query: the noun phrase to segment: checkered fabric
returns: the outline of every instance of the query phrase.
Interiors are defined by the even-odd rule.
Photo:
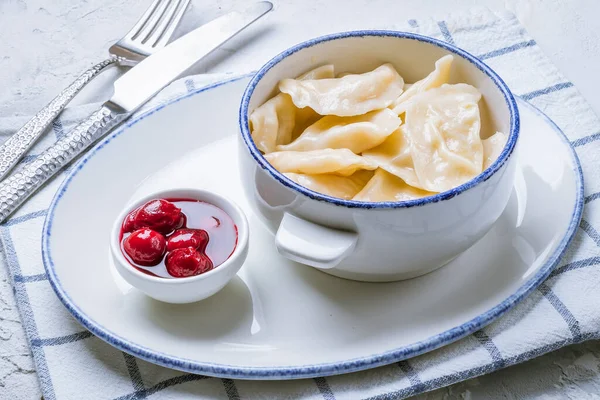
[[[463,48],[481,58],[500,74],[515,93],[544,111],[564,130],[581,159],[586,183],[585,211],[574,241],[560,264],[539,288],[501,319],[478,332],[455,343],[421,356],[384,367],[347,375],[292,381],[240,381],[212,378],[184,373],[153,365],[124,353],[99,340],[74,321],[53,293],[44,271],[40,249],[40,231],[51,199],[66,172],[56,179],[33,198],[10,220],[0,227],[5,263],[9,269],[22,319],[31,346],[45,399],[179,399],[200,398],[235,399],[271,398],[318,399],[381,399],[402,398],[448,385],[530,359],[564,346],[600,336],[600,253],[600,177],[596,164],[600,154],[600,122],[573,85],[563,77],[513,16],[479,10],[471,13],[452,16],[444,20],[409,21],[385,28],[407,30],[439,38]],[[30,162],[35,155],[94,109],[95,105],[71,108],[52,126],[53,134],[48,134],[22,162]],[[156,98],[147,108],[174,96],[189,92],[223,76],[196,76],[174,83]],[[0,119],[0,134],[6,137],[20,127],[28,118]]]

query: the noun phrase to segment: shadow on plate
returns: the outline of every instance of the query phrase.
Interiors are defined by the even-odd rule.
[[[554,189],[531,168],[525,167],[522,172],[523,185],[515,187],[506,209],[492,229],[475,245],[445,266],[428,274],[410,280],[388,283],[373,283],[357,282],[331,276],[310,267],[298,264],[289,264],[295,275],[333,308],[350,321],[352,317],[361,324],[376,324],[386,333],[385,327],[397,326],[399,317],[409,325],[421,319],[422,310],[427,310],[428,319],[432,319],[432,315],[439,319],[440,324],[452,326],[458,322],[449,320],[447,315],[453,315],[466,320],[478,315],[502,301],[516,290],[527,279],[541,267],[547,256],[557,243],[554,237],[556,230],[549,222],[554,212],[543,199],[553,196]],[[399,315],[398,308],[389,303],[414,304],[414,307],[402,307],[404,315]],[[361,333],[373,332],[369,329],[356,328],[356,337],[361,337]],[[435,292],[430,291],[431,286],[438,288]],[[482,298],[490,300],[481,303]]]
[[[145,314],[145,318],[153,323],[159,328],[181,338],[202,339],[216,339],[226,337],[235,332],[244,331],[250,331],[253,319],[252,299],[249,290],[243,280],[236,276],[220,291],[214,295],[202,301],[189,304],[170,304],[161,302],[148,297],[141,303],[140,312]]]

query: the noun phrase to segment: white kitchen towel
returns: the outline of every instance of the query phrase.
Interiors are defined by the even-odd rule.
[[[471,13],[451,16],[442,20],[410,21],[380,28],[408,30],[439,38],[463,48],[481,58],[500,74],[514,92],[544,111],[564,130],[581,159],[586,183],[586,204],[583,219],[572,244],[556,269],[542,285],[501,319],[470,336],[438,350],[388,366],[342,376],[291,381],[239,381],[206,377],[184,373],[153,365],[117,350],[89,333],[78,325],[55,296],[44,272],[40,250],[40,233],[48,206],[66,171],[34,197],[10,220],[0,227],[0,235],[21,315],[35,360],[45,399],[186,399],[193,398],[242,399],[268,398],[337,399],[392,399],[405,397],[444,386],[518,363],[570,344],[600,337],[600,254],[600,174],[596,163],[600,156],[600,122],[573,85],[564,78],[513,16],[480,9]],[[53,125],[53,132],[40,142],[23,162],[27,163],[39,152],[91,111],[94,105],[71,108]],[[146,109],[173,97],[190,92],[222,76],[195,76],[176,82],[160,94]],[[17,130],[26,119],[0,119],[0,134],[6,136]],[[59,334],[65,325],[78,327],[78,333],[65,336]]]

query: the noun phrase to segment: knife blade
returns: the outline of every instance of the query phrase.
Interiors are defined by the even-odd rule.
[[[245,10],[241,12],[234,11],[211,21],[178,39],[138,64],[114,83],[114,94],[110,100],[110,102],[128,112],[133,112],[173,80],[204,58],[245,28],[272,9],[272,3],[264,1],[256,3]]]
[[[0,183],[0,222],[4,221],[28,198],[67,164],[131,115],[136,110],[171,82],[184,73],[209,54],[272,9],[272,3],[263,0],[240,12],[234,11],[212,21],[181,37],[136,65],[115,82],[113,96],[96,111],[42,153],[32,162]]]

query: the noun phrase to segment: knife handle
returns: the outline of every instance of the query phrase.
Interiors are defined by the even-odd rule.
[[[43,152],[32,162],[19,171],[0,183],[0,222],[2,222],[10,215],[28,198],[34,193],[47,181],[72,160],[130,115],[108,102],[72,130]]]
[[[111,57],[88,69],[66,88],[47,105],[42,109],[17,132],[6,140],[0,147],[0,179],[4,178],[20,160],[47,128],[51,124],[67,105],[87,84],[108,67],[114,64],[119,60],[118,57]]]

